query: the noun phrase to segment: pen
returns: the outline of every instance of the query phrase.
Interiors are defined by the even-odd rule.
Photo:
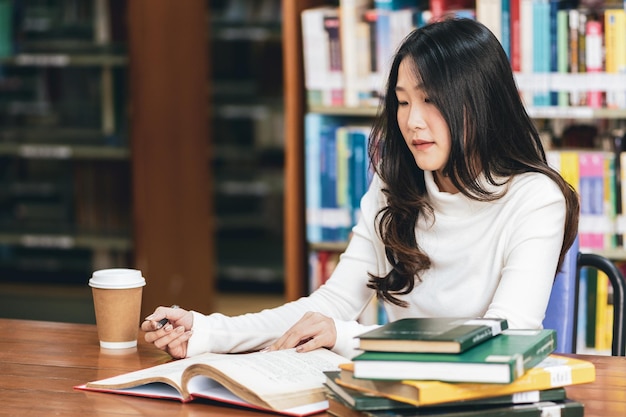
[[[169,319],[167,318],[163,318],[157,322],[156,328],[157,330],[162,328],[164,326],[169,322]],[[180,307],[177,305],[172,305],[171,307],[172,309],[176,309]]]

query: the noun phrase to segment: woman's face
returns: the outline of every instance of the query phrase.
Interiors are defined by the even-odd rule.
[[[415,76],[411,66],[405,58],[400,64],[398,72],[398,78],[395,90],[398,103],[397,121],[405,141],[419,168],[426,171],[433,171],[439,187],[441,191],[456,192],[457,190],[441,172],[448,160],[451,148],[451,138],[448,126],[439,110],[430,100]]]

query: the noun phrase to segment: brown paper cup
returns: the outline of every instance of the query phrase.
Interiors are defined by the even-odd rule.
[[[140,313],[143,288],[145,281],[138,270],[113,269],[96,271],[90,281],[93,297],[97,328],[101,348],[109,349],[125,349],[137,346],[137,340],[140,321]]]

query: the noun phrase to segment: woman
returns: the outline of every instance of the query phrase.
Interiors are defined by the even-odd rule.
[[[361,218],[353,230],[351,241],[328,282],[309,296],[273,309],[234,317],[158,307],[142,324],[146,339],[178,359],[205,351],[228,352],[297,347],[302,352],[325,346],[349,358],[355,355],[356,336],[372,327],[359,324],[356,320],[375,294],[383,300],[390,321],[406,317],[506,317],[511,328],[540,328],[549,298],[553,279],[576,235],[578,220],[578,196],[559,174],[548,166],[539,136],[520,99],[507,58],[498,40],[483,24],[467,19],[452,19],[431,24],[414,31],[403,42],[393,60],[381,109],[370,138],[370,156],[376,174],[361,204]],[[157,321],[167,317],[171,323],[158,330]]]

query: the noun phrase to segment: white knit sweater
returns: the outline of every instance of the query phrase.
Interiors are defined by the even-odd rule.
[[[542,174],[530,173],[518,176],[511,182],[504,197],[494,202],[478,202],[467,198],[460,193],[452,194],[438,191],[431,172],[426,172],[426,183],[430,201],[434,209],[434,221],[422,217],[416,228],[417,242],[431,259],[432,267],[422,275],[422,280],[409,295],[400,297],[409,303],[408,309],[386,303],[387,316],[392,320],[409,317],[447,316],[458,317],[507,317],[510,328],[540,328],[549,297],[564,234],[565,200],[556,184]],[[207,315],[194,312],[193,335],[188,344],[188,357],[205,351],[222,352],[238,352],[259,349],[272,343],[308,311],[316,311],[333,318],[337,329],[337,340],[333,350],[347,357],[357,354],[355,336],[375,326],[359,324],[356,320],[374,295],[367,287],[368,271],[380,276],[390,269],[375,223],[376,215],[385,202],[379,177],[375,177],[361,204],[361,219],[355,227],[348,247],[327,283],[310,295],[276,308],[234,317],[227,317],[218,313]]]

